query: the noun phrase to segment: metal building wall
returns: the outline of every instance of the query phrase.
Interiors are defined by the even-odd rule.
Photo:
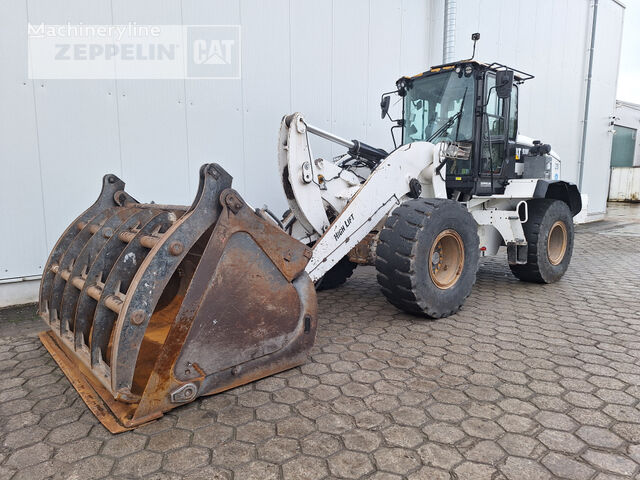
[[[616,101],[616,113],[615,126],[621,126],[634,129],[640,132],[640,105],[622,101]],[[634,153],[633,166],[640,167],[640,135],[637,135]]]
[[[616,110],[616,116],[614,128],[620,132],[619,127],[625,127],[636,130],[636,139],[634,147],[633,162],[631,167],[612,167],[610,177],[608,201],[630,201],[635,202],[640,201],[640,137],[637,133],[640,129],[640,105],[622,101],[617,101]],[[611,161],[613,162],[613,153]]]
[[[197,188],[198,168],[202,163],[216,161],[235,176],[234,185],[249,202],[258,206],[266,203],[277,212],[283,212],[285,203],[276,171],[276,144],[280,118],[291,111],[303,111],[310,122],[347,137],[361,139],[387,148],[391,145],[388,122],[379,119],[379,94],[392,89],[401,73],[421,71],[425,66],[429,21],[427,3],[422,0],[355,0],[347,2],[324,0],[137,0],[13,0],[0,3],[0,100],[0,154],[2,173],[0,177],[0,281],[9,282],[40,275],[49,249],[74,217],[96,199],[104,172],[113,172],[127,181],[127,190],[141,201],[190,204]],[[27,78],[26,22],[104,24],[240,24],[242,28],[242,80],[212,80],[32,81]],[[21,302],[25,294],[14,291],[0,296],[0,304]],[[332,155],[331,147],[318,146],[316,154]]]
[[[588,212],[592,217],[601,218],[605,215],[608,194],[611,152],[614,129],[612,125],[615,115],[616,95],[621,46],[624,8],[617,0],[600,0],[598,9],[591,91],[586,138],[582,191],[589,194]]]
[[[0,99],[4,108],[0,109],[0,240],[0,305],[19,302],[33,294],[34,285],[26,289],[12,281],[39,276],[48,251],[74,216],[96,198],[104,172],[114,172],[127,181],[129,191],[141,200],[188,204],[195,193],[198,166],[211,160],[222,164],[235,176],[235,186],[253,205],[267,204],[279,213],[286,207],[275,168],[276,138],[281,115],[294,111],[304,111],[309,121],[345,137],[357,138],[385,148],[391,147],[388,122],[379,119],[379,93],[393,89],[394,81],[402,74],[414,74],[442,61],[444,0],[162,0],[14,0],[0,3]],[[476,58],[486,61],[500,61],[533,73],[538,77],[521,88],[520,132],[551,143],[563,158],[563,177],[576,182],[578,177],[592,0],[457,0],[456,57],[467,58],[471,50],[470,33],[481,31]],[[105,24],[238,24],[242,25],[243,59],[241,80],[30,81],[26,73],[26,22]],[[604,211],[611,141],[608,129],[609,116],[613,114],[623,8],[614,0],[601,0],[590,119],[583,188],[590,194],[589,210],[593,213]],[[338,152],[331,146],[313,144],[316,155],[327,156]]]
[[[562,178],[578,184],[580,163],[593,6],[594,0],[456,0],[456,58],[470,58],[472,50],[471,33],[481,32],[475,59],[486,62],[498,61],[533,74],[536,78],[521,85],[519,95],[519,132],[551,144],[562,160]],[[610,121],[614,113],[624,7],[616,0],[599,0],[583,179],[581,192],[589,194],[588,211],[592,220],[602,216],[606,208],[611,137]],[[429,63],[441,62],[443,33],[441,21],[440,27],[430,28]],[[431,18],[443,18],[443,1],[433,0],[430,7]]]

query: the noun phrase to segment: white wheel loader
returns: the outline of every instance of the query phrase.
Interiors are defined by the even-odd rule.
[[[387,117],[391,94],[403,100],[403,114],[392,129],[399,128],[403,139],[391,153],[317,129],[298,113],[283,117],[278,142],[278,168],[290,208],[280,220],[267,209],[252,209],[231,187],[231,177],[217,164],[202,166],[198,193],[191,207],[140,203],[124,191],[124,183],[114,175],[106,175],[99,199],[70,225],[51,252],[42,280],[39,311],[52,330],[40,334],[43,342],[97,417],[114,433],[136,427],[202,395],[210,395],[301,364],[314,342],[317,319],[316,288],[332,288],[346,281],[357,264],[374,264],[383,295],[394,305],[409,313],[435,318],[451,315],[461,307],[474,285],[480,255],[496,255],[500,246],[506,246],[509,267],[523,281],[550,283],[559,279],[568,268],[573,246],[573,218],[582,208],[577,187],[560,179],[560,159],[548,145],[518,135],[518,85],[533,77],[502,65],[466,61],[434,67],[420,75],[398,79],[396,91],[382,96],[382,117]],[[346,153],[335,159],[314,159],[309,140],[311,134],[344,146]]]
[[[402,130],[402,144],[391,153],[339,137],[311,125],[298,112],[282,119],[279,147],[279,168],[290,209],[280,223],[289,234],[314,248],[306,271],[319,288],[334,287],[346,281],[357,264],[375,264],[381,289],[390,302],[405,311],[435,318],[447,316],[457,311],[471,291],[480,255],[496,255],[500,246],[506,246],[509,265],[516,276],[525,281],[552,283],[561,277],[569,265],[573,243],[573,218],[581,209],[581,198],[576,186],[560,179],[560,160],[550,146],[517,134],[517,107],[518,85],[533,77],[496,63],[487,66],[473,61],[435,67],[415,77],[398,79],[396,93],[404,99],[403,118],[395,122]],[[347,153],[333,162],[314,158],[311,152],[309,133],[346,147]],[[388,116],[389,94],[382,96],[382,117]]]

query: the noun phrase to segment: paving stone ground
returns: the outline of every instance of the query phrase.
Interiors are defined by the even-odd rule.
[[[362,268],[343,288],[319,294],[320,323],[313,355],[305,365],[222,394],[199,400],[135,431],[112,436],[95,419],[34,335],[38,329],[32,308],[2,312],[0,320],[0,479],[87,479],[91,478],[218,479],[322,479],[326,478],[417,479],[608,479],[639,478],[640,462],[640,207],[617,207],[606,222],[579,228],[573,262],[562,282],[547,286],[520,283],[510,273],[504,255],[482,261],[473,293],[459,313],[447,319],[432,321],[411,317],[390,306],[379,293],[372,268]]]

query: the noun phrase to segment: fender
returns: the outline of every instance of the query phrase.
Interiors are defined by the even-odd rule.
[[[574,184],[569,182],[558,180],[548,180],[542,179],[537,181],[537,184],[532,198],[546,198],[560,200],[564,202],[568,205],[573,216],[577,215],[582,209],[582,202],[580,193],[577,186]]]

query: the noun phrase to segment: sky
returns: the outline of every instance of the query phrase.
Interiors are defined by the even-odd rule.
[[[622,46],[618,86],[617,99],[640,104],[640,0],[623,0],[626,7],[624,18],[624,22]]]

